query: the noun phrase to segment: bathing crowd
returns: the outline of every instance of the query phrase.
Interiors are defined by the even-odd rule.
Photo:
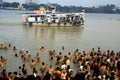
[[[55,50],[51,50],[45,55],[49,55],[50,58],[49,59],[50,63],[54,63],[54,65],[46,65],[45,62],[42,62],[40,56],[40,54],[38,53],[32,58],[28,51],[19,50],[15,55],[15,57],[17,57],[21,56],[21,61],[22,59],[23,65],[21,66],[17,66],[19,67],[19,71],[11,72],[7,72],[6,69],[2,69],[2,71],[0,74],[0,80],[119,80],[120,74],[120,52],[115,52],[112,50],[102,51],[100,47],[96,50],[93,48],[88,52],[82,51],[84,52],[80,52],[79,49],[76,49],[73,53],[69,52],[67,55],[63,55],[62,52],[57,53]],[[15,46],[13,46],[10,44],[7,46],[3,44],[0,44],[0,50],[9,50],[10,46],[13,50],[18,50]],[[0,69],[6,65],[7,61],[2,55],[0,58]],[[31,70],[33,71],[32,74],[29,74],[26,65],[26,63],[30,63]],[[42,63],[41,64],[39,68],[40,73],[36,70],[36,66],[38,63]],[[72,62],[77,69],[76,72],[72,67],[71,69],[71,64]],[[40,51],[45,51],[45,50],[44,46],[40,48]],[[64,46],[63,45],[62,50],[65,50]]]

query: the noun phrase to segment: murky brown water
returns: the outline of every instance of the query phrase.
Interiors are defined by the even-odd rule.
[[[48,51],[50,50],[54,50],[55,49],[58,54],[61,51],[63,54],[64,55],[68,53],[69,52],[73,53],[74,50],[78,48],[81,53],[84,49],[87,52],[92,48],[98,49],[97,48],[99,45],[103,51],[108,49],[118,51],[120,50],[120,15],[116,14],[86,14],[86,19],[85,23],[84,28],[76,27],[43,27],[31,26],[33,27],[23,26],[22,23],[22,16],[21,18],[22,13],[25,13],[22,11],[14,11],[0,10],[0,44],[1,42],[8,46],[9,42],[10,44],[14,45],[19,49],[21,49],[25,51],[28,50],[32,57],[38,52],[39,52],[41,57],[41,61],[43,61],[47,64],[49,65],[50,64],[49,61]],[[0,56],[7,58],[7,63],[5,67],[8,71],[16,71],[18,70],[18,66],[21,66],[22,64],[20,57],[15,59],[14,54],[19,52],[15,52],[11,49],[7,50],[9,51],[0,50]],[[38,49],[42,46],[46,47],[44,52],[42,52]],[[62,46],[66,47],[64,51],[62,51]],[[37,64],[37,68],[38,70],[41,63],[38,66]],[[30,72],[31,70],[28,66],[29,70]]]

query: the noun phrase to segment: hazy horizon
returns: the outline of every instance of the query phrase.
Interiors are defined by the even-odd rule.
[[[73,6],[81,6],[86,7],[99,6],[109,4],[113,4],[117,6],[118,7],[120,7],[119,3],[120,5],[120,0],[32,0],[32,2],[40,4],[44,4],[50,2],[51,3],[55,3],[59,4],[63,6],[65,5],[68,6],[72,5]],[[28,0],[4,0],[2,1],[11,2],[18,2],[25,3],[25,1],[30,1]]]

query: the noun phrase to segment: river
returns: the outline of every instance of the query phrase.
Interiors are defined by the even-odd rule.
[[[41,62],[44,61],[48,65],[50,64],[49,61],[48,51],[50,50],[54,50],[55,49],[57,53],[62,52],[63,55],[65,55],[69,52],[73,53],[75,49],[79,49],[80,53],[81,52],[85,50],[87,52],[91,50],[93,48],[98,49],[96,48],[101,47],[102,51],[108,50],[113,50],[117,53],[120,49],[120,14],[102,14],[86,13],[86,17],[85,24],[83,28],[79,27],[46,27],[30,26],[32,27],[22,25],[22,15],[23,13],[27,13],[30,11],[24,11],[4,10],[0,10],[0,43],[4,43],[5,45],[12,44],[12,45],[17,47],[18,50],[23,49],[21,50],[27,51],[31,54],[32,58],[38,51],[40,54],[41,58]],[[7,63],[5,67],[8,71],[16,71],[18,70],[18,66],[21,66],[22,64],[20,58],[13,57],[15,56],[13,55],[19,51],[15,52],[11,49],[7,51],[1,50],[0,51],[0,56],[7,58]],[[46,47],[44,52],[42,52],[38,49],[42,46]],[[65,50],[63,52],[62,47],[63,45],[65,48]],[[40,62],[40,65],[37,66],[37,70],[41,64]]]

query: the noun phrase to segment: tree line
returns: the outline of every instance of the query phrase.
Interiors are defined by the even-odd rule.
[[[120,11],[119,7],[118,7],[113,4],[109,4],[101,6],[95,7],[96,6],[91,7],[87,7],[77,6],[62,6],[58,4],[52,4],[52,5],[56,6],[56,11],[61,12],[80,12],[81,10],[85,10],[86,13],[120,13]],[[41,7],[40,6],[47,8],[47,5],[45,4],[36,4],[30,3],[32,4],[22,4],[25,9],[28,10],[37,10]],[[5,3],[1,4],[0,5],[2,5],[3,8],[10,7],[17,8],[19,4],[18,2],[8,3],[10,2],[3,2]]]

